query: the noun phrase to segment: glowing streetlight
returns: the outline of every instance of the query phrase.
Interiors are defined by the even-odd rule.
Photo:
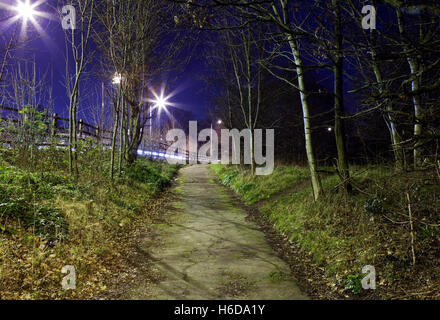
[[[163,86],[160,93],[155,92],[155,90],[151,88],[151,92],[153,96],[153,98],[149,98],[146,100],[152,103],[152,104],[149,110],[150,133],[150,137],[152,137],[153,129],[153,115],[152,113],[154,109],[157,109],[157,113],[159,120],[160,120],[161,112],[164,111],[171,119],[175,119],[172,115],[168,110],[167,106],[175,107],[176,105],[177,104],[168,100],[173,96],[173,92],[167,95],[166,96],[164,91],[165,91]],[[160,121],[159,122],[159,130],[160,128]]]
[[[155,105],[160,109],[166,108],[166,107],[168,103],[168,101],[162,96],[160,96],[160,98],[159,96],[155,102]]]
[[[6,10],[13,13],[10,17],[0,20],[5,27],[7,27],[20,20],[21,20],[21,29],[20,38],[24,38],[27,30],[28,21],[40,35],[44,37],[48,36],[39,24],[36,18],[40,17],[48,19],[52,19],[51,14],[38,10],[38,8],[45,0],[15,0],[13,4],[7,4],[5,0],[0,0],[0,11]]]
[[[33,9],[35,8],[37,4],[35,4],[31,5],[29,1],[29,0],[24,1],[26,2],[22,2],[18,1],[16,6],[15,9],[18,13],[18,15],[19,17],[24,19],[25,20],[32,19],[36,13],[37,12]]]
[[[10,25],[19,20],[22,20],[22,33],[25,31],[23,30],[27,25],[28,21],[30,21],[37,31],[41,34],[46,35],[38,23],[36,19],[38,17],[43,17],[49,19],[51,18],[50,14],[37,10],[37,7],[41,5],[44,0],[38,0],[33,3],[29,0],[15,0],[15,4],[7,4],[4,0],[0,0],[0,10],[3,11],[3,9],[8,11],[13,12],[13,15],[4,19],[0,20],[0,22],[4,22],[6,27]]]
[[[120,84],[122,79],[121,75],[119,74],[115,74],[115,75],[112,81],[113,84]]]
[[[212,159],[213,155],[213,150],[212,152],[213,148],[213,124],[211,121],[211,129],[210,146],[210,156]],[[223,124],[222,123],[222,120],[220,119],[218,119],[216,123],[219,125]]]
[[[166,99],[163,95],[163,93],[159,96],[157,96],[153,91],[153,95],[154,94],[156,99],[152,101],[154,104],[154,108],[158,108],[159,110],[159,117],[161,112],[163,110],[165,110],[168,114],[167,108],[166,108],[168,104],[167,97]],[[150,124],[150,138],[152,135],[152,129],[153,125],[152,120],[152,108],[149,108]]]
[[[332,130],[332,128],[330,127],[327,129],[330,133]]]

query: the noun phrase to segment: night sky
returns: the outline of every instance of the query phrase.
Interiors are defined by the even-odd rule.
[[[68,97],[64,86],[65,70],[65,58],[66,54],[64,32],[61,26],[61,20],[56,11],[58,0],[36,0],[31,3],[38,3],[37,11],[46,13],[45,17],[36,16],[36,21],[41,28],[40,32],[28,21],[26,35],[35,39],[27,43],[25,47],[12,53],[16,59],[22,58],[30,61],[35,57],[38,72],[42,74],[48,71],[47,82],[52,83],[55,112],[64,117],[68,117]],[[217,88],[210,88],[200,79],[207,76],[213,76],[205,62],[205,38],[213,33],[209,31],[203,31],[198,34],[198,39],[189,45],[187,51],[193,53],[191,60],[182,73],[163,75],[163,86],[166,82],[168,88],[164,94],[175,93],[169,100],[179,108],[192,113],[192,119],[203,120],[210,117],[209,110],[214,110],[210,102],[210,93]],[[79,106],[79,118],[83,118],[88,122],[92,122],[92,109],[101,106],[101,88],[102,80],[95,76],[100,67],[99,53],[97,53],[83,75],[80,89],[82,100]],[[332,73],[328,70],[321,70],[314,76],[314,80],[329,91],[332,91]],[[356,111],[356,102],[351,95],[346,95],[346,112],[351,113]],[[12,32],[15,24],[21,24],[21,19],[8,26],[0,19],[0,26],[3,33]],[[14,5],[17,0],[0,0],[0,3]],[[105,84],[108,88],[111,84],[111,79],[107,79]],[[108,98],[105,102],[108,107],[110,102]],[[90,48],[92,52],[94,48],[93,42]],[[17,63],[15,59],[10,63]],[[353,89],[347,86],[346,90]],[[109,74],[115,71],[109,70]],[[347,84],[350,82],[345,79]]]
[[[37,72],[43,74],[48,70],[48,81],[53,83],[53,94],[55,110],[60,116],[68,117],[68,99],[64,85],[65,73],[65,47],[64,32],[61,26],[61,21],[56,11],[57,0],[41,0],[35,10],[46,13],[45,17],[35,17],[42,31],[38,32],[31,22],[27,23],[26,35],[34,39],[26,44],[23,48],[14,52],[14,57],[20,59],[33,60],[34,56],[37,66]],[[170,100],[179,108],[192,113],[194,119],[203,119],[208,116],[209,98],[203,87],[204,85],[200,78],[206,71],[203,59],[196,56],[187,65],[183,73],[167,75],[163,78],[176,79],[171,83],[167,83],[169,88],[165,94],[173,91],[174,95]],[[95,55],[93,63],[88,66],[86,74],[82,83],[82,94],[89,97],[79,105],[79,118],[91,119],[90,108],[101,102],[101,80],[94,75],[92,68],[93,64],[99,62],[99,55]],[[7,26],[4,20],[0,22],[0,27],[3,34],[11,33],[16,23],[21,26],[21,20]],[[0,0],[0,4],[14,5],[17,0]],[[5,9],[0,7],[3,12],[1,17],[5,17]],[[109,79],[105,86],[111,85],[111,79]],[[12,60],[11,64],[18,63]],[[199,52],[204,48],[198,48]],[[51,74],[54,74],[51,82],[51,78]],[[12,15],[17,14],[12,11]]]

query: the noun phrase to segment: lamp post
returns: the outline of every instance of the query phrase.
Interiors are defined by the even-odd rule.
[[[119,143],[120,145],[119,166],[118,171],[120,177],[122,171],[122,169],[121,171],[123,156],[123,151],[124,145],[123,147],[124,142],[123,127],[124,113],[123,104],[123,100],[121,92],[122,88],[121,86],[122,78],[121,74],[117,73],[116,72],[112,80],[112,84],[119,85],[118,98],[118,102],[120,105],[121,116],[120,125],[120,139]]]
[[[211,161],[214,159],[212,159],[213,157],[213,137],[212,139],[213,135],[213,125],[211,121],[211,129],[210,146],[210,153]],[[220,119],[215,122],[219,125],[221,125],[222,124],[222,120]]]
[[[36,12],[34,9],[35,6],[36,8],[36,4],[31,5],[29,1],[29,0],[24,1],[26,2],[22,2],[18,1],[16,6],[15,9],[18,13],[18,16],[26,21],[33,18]]]
[[[160,96],[158,96],[153,92],[154,95],[156,99],[151,101],[154,103],[153,109],[154,108],[158,108],[159,113],[159,115],[162,110],[162,109],[166,110],[166,108],[169,104],[169,103],[166,97],[163,96],[163,92]],[[150,140],[152,136],[152,109],[151,107],[149,112],[150,114]],[[159,125],[160,127],[160,122]]]
[[[9,5],[4,1],[0,1],[0,8],[4,8],[12,13],[12,15],[6,17],[0,20],[0,22],[8,21],[8,24],[12,23],[20,19],[23,21],[22,26],[24,27],[29,19],[32,23],[37,29],[41,29],[40,28],[36,21],[36,16],[44,17],[49,19],[49,14],[45,12],[37,11],[36,8],[44,1],[36,1],[35,3],[31,3],[30,0],[23,0],[25,1],[16,0],[14,5]]]
[[[122,76],[120,74],[116,73],[113,78],[112,81],[113,84],[120,84],[122,79]]]
[[[150,135],[150,143],[151,145],[152,135],[152,109],[150,106],[149,111],[149,116],[150,128],[149,128],[150,133],[149,137]]]

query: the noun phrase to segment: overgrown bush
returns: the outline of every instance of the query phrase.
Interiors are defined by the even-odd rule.
[[[162,191],[169,187],[171,182],[171,178],[175,173],[178,167],[164,164],[164,163],[153,161],[138,160],[133,167],[127,168],[125,171],[127,177],[134,180],[142,183],[146,183],[152,185],[160,191]]]
[[[349,274],[346,279],[345,282],[345,288],[346,290],[350,290],[353,294],[359,294],[362,290],[362,282],[361,284],[362,278],[366,275],[360,274]]]
[[[364,211],[368,213],[377,214],[381,214],[383,211],[384,210],[383,205],[383,200],[380,198],[376,196],[368,199],[367,200],[364,205]]]
[[[34,234],[43,238],[54,238],[58,239],[63,240],[68,238],[68,224],[64,215],[60,210],[41,205],[36,207],[34,211],[29,213],[26,220],[26,227],[31,228],[36,233]]]
[[[93,142],[80,143],[78,150],[78,163],[79,175],[76,179],[69,174],[68,153],[66,149],[58,149],[54,145],[43,149],[36,148],[32,149],[34,160],[30,159],[30,148],[17,148],[18,144],[0,149],[0,252],[0,298],[63,298],[91,298],[105,291],[104,281],[124,260],[120,258],[122,252],[126,252],[128,240],[126,236],[129,227],[156,214],[160,207],[155,204],[160,202],[159,192],[165,189],[171,182],[178,168],[162,162],[156,162],[139,159],[135,167],[129,169],[123,168],[121,177],[111,181],[109,171],[110,155],[108,150],[103,150]],[[67,292],[60,287],[59,269],[68,262],[75,266],[82,278],[77,290]]]
[[[24,228],[33,228],[36,234],[43,237],[54,237],[65,238],[67,234],[67,224],[64,215],[57,209],[44,204],[42,201],[53,198],[60,194],[62,190],[67,190],[72,191],[78,189],[67,178],[53,173],[39,174],[41,173],[30,173],[21,169],[11,166],[0,166],[0,221],[7,219],[17,219],[23,222]],[[1,222],[2,230],[6,232],[6,227]]]

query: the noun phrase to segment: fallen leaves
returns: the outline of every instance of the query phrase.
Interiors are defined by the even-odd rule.
[[[4,236],[1,241],[0,260],[0,299],[97,299],[107,296],[111,288],[124,282],[135,281],[135,274],[127,258],[131,253],[134,239],[140,235],[143,228],[151,222],[153,216],[157,216],[158,210],[163,210],[163,198],[151,202],[135,219],[130,220],[123,218],[123,227],[115,228],[105,220],[88,216],[89,221],[93,227],[80,230],[73,227],[70,231],[70,241],[59,242],[54,248],[46,248],[42,242],[34,241],[23,241],[24,237],[33,238],[32,233],[22,230],[12,235]],[[66,265],[73,265],[76,270],[76,290],[64,290],[61,285],[61,281],[66,274],[61,273],[61,268]]]

